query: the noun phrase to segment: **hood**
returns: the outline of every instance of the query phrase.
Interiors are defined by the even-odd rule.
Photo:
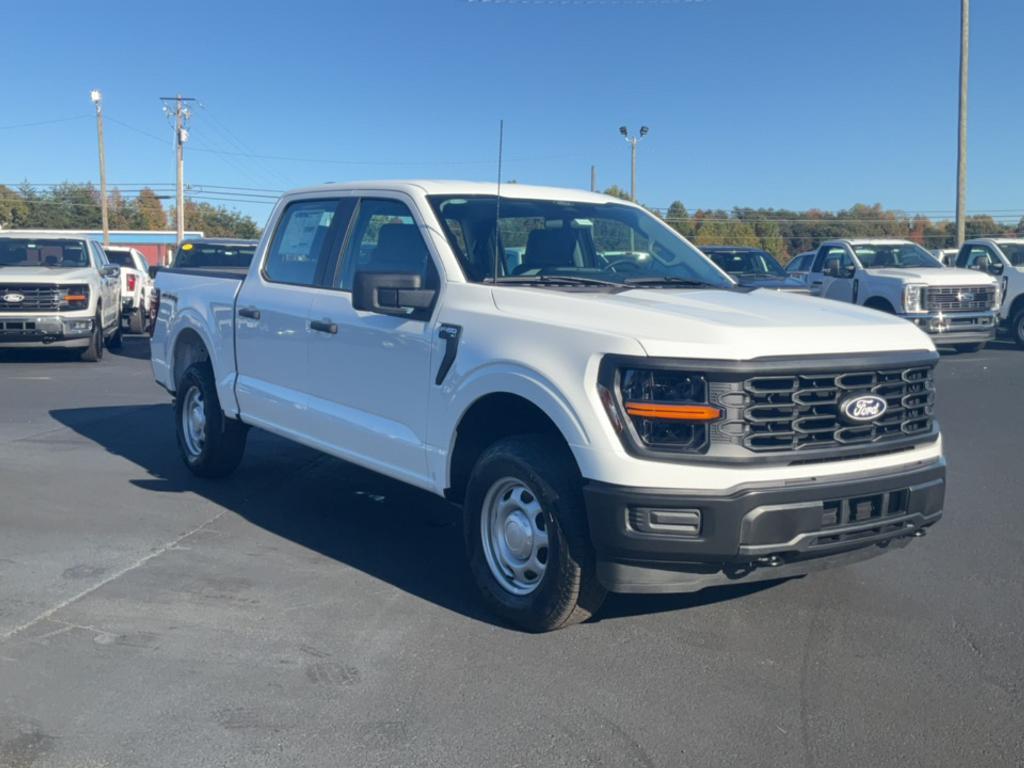
[[[932,341],[912,324],[897,317],[855,305],[783,291],[737,291],[706,289],[635,289],[617,293],[564,291],[551,288],[493,287],[493,299],[499,311],[558,327],[572,327],[635,339],[652,356],[742,360],[772,356],[873,352],[934,349]]]
[[[53,284],[90,283],[96,280],[97,272],[90,267],[69,268],[27,267],[0,267],[0,286],[8,284]]]
[[[764,275],[759,277],[747,275],[745,276],[733,275],[733,278],[738,281],[740,285],[749,287],[766,288],[781,290],[807,290],[807,285],[800,279],[790,276],[786,276]]]
[[[893,278],[909,283],[917,282],[934,286],[990,286],[996,283],[994,278],[978,271],[958,268],[911,269],[889,268],[865,269],[870,276]]]

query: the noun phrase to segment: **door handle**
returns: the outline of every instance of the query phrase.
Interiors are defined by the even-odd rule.
[[[338,330],[337,324],[327,321],[316,321],[314,320],[309,323],[311,330],[330,334],[337,334]]]
[[[238,310],[238,315],[245,318],[259,320],[261,316],[260,311],[254,307],[245,307]]]

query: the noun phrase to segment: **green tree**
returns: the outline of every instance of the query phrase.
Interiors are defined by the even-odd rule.
[[[28,207],[25,201],[18,192],[0,184],[0,228],[17,228],[26,226],[28,218]]]
[[[628,192],[620,188],[616,185],[612,185],[604,190],[604,194],[619,198],[625,200],[632,200]]]
[[[215,206],[209,203],[185,200],[185,214],[186,228],[192,230],[201,230],[207,237],[233,237],[251,239],[259,238],[260,228],[252,218],[239,212],[223,206]],[[176,209],[172,208],[169,216],[172,221],[176,219]]]
[[[671,203],[667,210],[664,218],[667,223],[685,237],[690,237],[693,233],[693,228],[691,218],[687,210],[682,202],[677,200]]]
[[[145,230],[162,230],[168,228],[168,218],[160,200],[154,191],[148,187],[143,187],[134,202],[138,228]]]

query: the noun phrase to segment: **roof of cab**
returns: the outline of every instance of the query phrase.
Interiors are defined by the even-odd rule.
[[[407,194],[446,195],[497,195],[497,186],[496,182],[482,182],[447,180],[385,180],[381,181],[361,181],[313,186],[288,191],[287,196],[336,191],[347,191],[354,190],[403,192]],[[516,183],[503,183],[501,187],[501,197],[515,199],[534,199],[597,203],[618,203],[632,205],[629,201],[598,193],[576,189],[527,185]]]
[[[0,230],[0,237],[5,237],[31,238],[35,240],[94,240],[95,238],[80,232],[67,231],[62,233],[50,231],[28,230]]]

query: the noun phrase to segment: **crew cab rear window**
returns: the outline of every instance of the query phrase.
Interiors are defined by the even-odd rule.
[[[286,207],[277,226],[263,269],[264,278],[273,282],[311,286],[318,284],[321,271],[329,258],[328,248],[335,235],[337,228],[348,222],[340,222],[339,211],[340,199],[316,199],[293,202]],[[347,200],[347,211],[351,211],[351,201]]]

